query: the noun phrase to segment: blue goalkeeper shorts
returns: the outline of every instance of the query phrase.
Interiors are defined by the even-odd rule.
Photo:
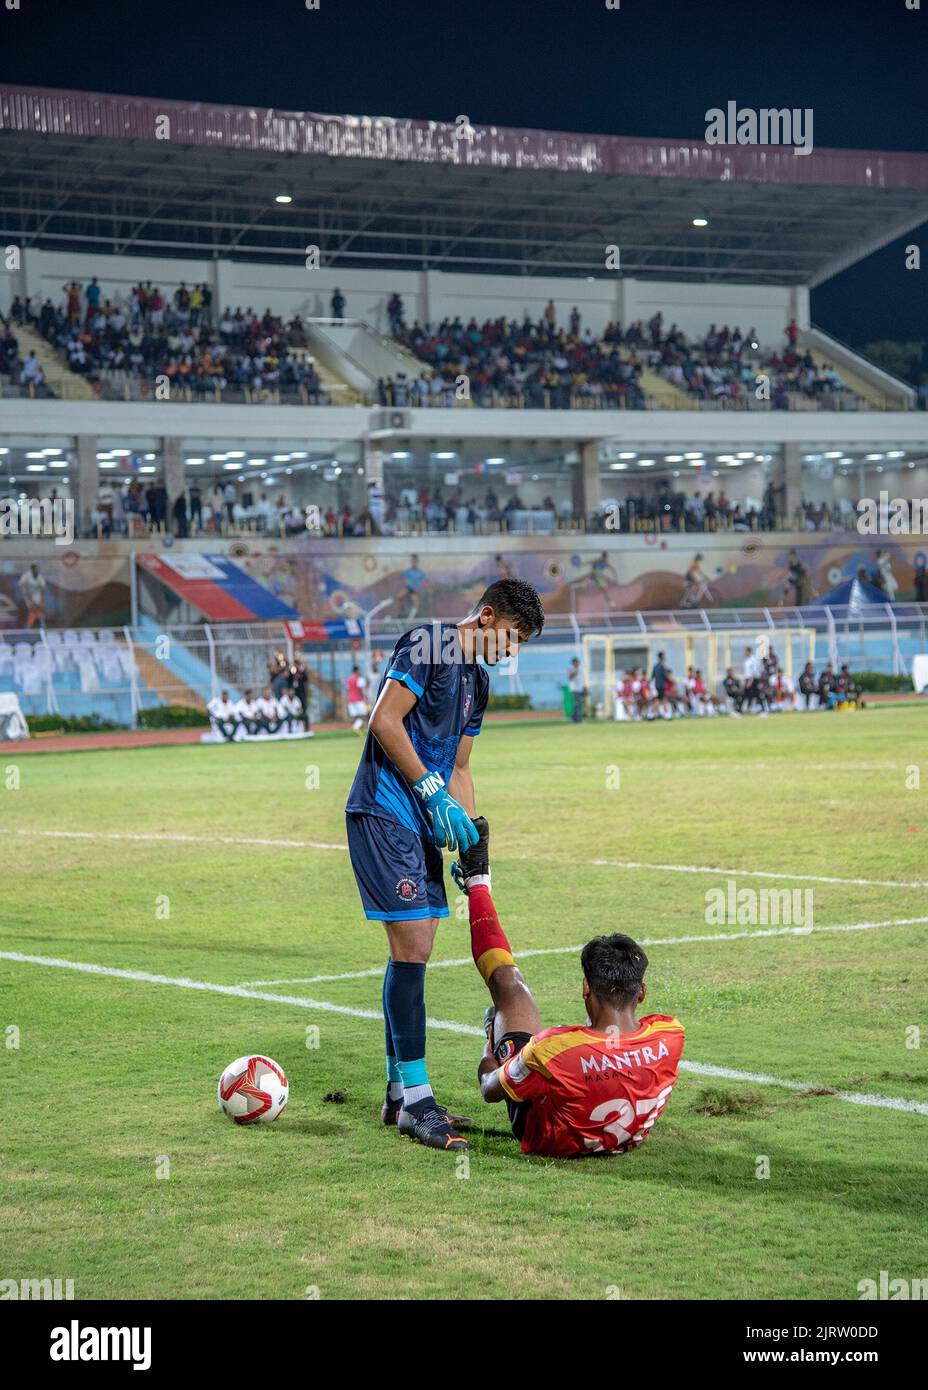
[[[449,916],[444,884],[442,853],[438,847],[396,822],[370,814],[347,812],[346,819],[349,853],[364,912],[368,920],[395,921]]]

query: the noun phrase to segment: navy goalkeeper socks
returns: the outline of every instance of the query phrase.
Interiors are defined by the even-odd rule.
[[[425,1051],[426,1040],[424,987],[426,967],[423,963],[395,961],[391,959],[388,964],[384,984],[384,1008],[395,1052],[397,1066],[404,1089],[404,1109],[425,1108],[432,1097],[426,1066]]]

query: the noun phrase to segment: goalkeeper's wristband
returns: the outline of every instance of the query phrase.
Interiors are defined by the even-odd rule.
[[[430,798],[445,788],[445,780],[439,772],[433,771],[426,774],[413,784],[413,789],[422,800],[427,804]]]
[[[437,770],[426,774],[413,785],[413,789],[424,803],[431,824],[434,844],[453,850],[459,847],[462,851],[477,843],[478,835],[473,823],[461,805],[447,792],[443,776]]]

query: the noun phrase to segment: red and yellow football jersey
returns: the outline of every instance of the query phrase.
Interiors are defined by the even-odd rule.
[[[637,1030],[627,1034],[597,1032],[588,1027],[566,1026],[541,1031],[501,1067],[498,1074],[501,1086],[514,1101],[530,1101],[521,1143],[522,1152],[564,1157],[588,1153],[622,1153],[641,1144],[666,1104],[675,1083],[685,1038],[682,1025],[671,1016],[651,1015],[641,1019]]]

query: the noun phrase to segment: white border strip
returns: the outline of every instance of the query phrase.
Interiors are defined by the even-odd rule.
[[[729,933],[684,936],[677,938],[635,938],[642,947],[659,947],[684,944],[793,936],[805,936],[821,933],[861,931],[928,923],[928,916],[871,922],[804,927],[788,927]],[[334,982],[380,976],[383,972],[383,966],[340,974],[241,982],[244,987],[270,987],[287,984],[311,984],[321,982]],[[529,949],[518,952],[518,960],[541,956],[580,953],[582,945]],[[473,965],[473,957],[428,962],[428,970],[469,965]]]
[[[848,878],[798,873],[762,871],[739,869],[606,860],[588,861],[596,866],[613,867],[628,870],[644,870],[690,874],[723,875],[727,877],[746,877],[859,886],[876,886],[893,888],[928,889],[928,881],[901,882],[858,878]]]
[[[290,1005],[359,1018],[383,1021],[383,1014],[378,1011],[345,1006],[329,1002],[295,996],[265,993],[234,985],[225,985],[194,980],[183,977],[172,977],[147,972],[31,955],[16,952],[0,951],[0,958],[18,963],[26,963],[141,982],[167,985],[202,992],[210,992],[235,997]],[[483,1037],[483,1029],[446,1020],[427,1019],[427,1027]]]
[[[290,1005],[371,1020],[382,1020],[383,1016],[379,1011],[359,1009],[295,996],[274,995],[250,990],[242,986],[216,984],[137,971],[12,952],[0,951],[0,959],[148,983],[171,985],[181,988]],[[695,1074],[775,1086],[793,1091],[812,1091],[820,1089],[815,1083],[793,1081],[766,1075],[684,1060],[679,1064],[681,1069]],[[928,1116],[928,1102],[854,1092],[834,1092],[834,1098],[849,1103]],[[425,1021],[428,1028],[483,1038],[483,1030],[475,1026],[430,1018]]]
[[[14,834],[31,839],[40,838],[214,845],[219,844],[243,846],[321,850],[347,852],[347,844],[305,840],[234,836],[205,836],[150,832],[128,833],[121,832],[13,829],[0,827],[0,834]],[[597,859],[589,861],[570,861],[578,865],[619,868],[626,870],[726,876],[730,878],[761,878],[792,881],[919,890],[928,889],[928,880],[904,881],[838,877],[788,872],[761,871],[732,868]],[[530,862],[538,857],[533,855],[511,855],[506,857]]]
[[[0,834],[14,834],[30,838],[74,839],[92,841],[117,841],[163,843],[212,844],[282,848],[330,850],[347,852],[347,845],[306,840],[227,836],[209,836],[148,832],[131,833],[100,831],[30,830],[23,828],[0,828]]]

